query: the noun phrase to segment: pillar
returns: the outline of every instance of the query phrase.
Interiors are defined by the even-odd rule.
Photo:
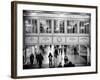
[[[87,48],[87,64],[90,63],[90,53],[88,45]]]

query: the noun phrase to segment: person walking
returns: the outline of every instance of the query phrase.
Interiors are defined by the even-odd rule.
[[[34,55],[32,53],[30,56],[30,61],[31,65],[33,65],[34,57]]]
[[[54,66],[57,67],[57,59],[58,53],[58,49],[55,49],[54,54]]]
[[[38,55],[39,67],[40,69],[42,66],[43,57],[41,53]]]
[[[49,58],[49,67],[52,67],[52,57],[53,57],[50,51],[48,58]]]

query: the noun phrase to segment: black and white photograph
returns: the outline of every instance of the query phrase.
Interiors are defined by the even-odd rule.
[[[64,12],[49,11],[29,10],[23,10],[23,31],[23,69],[27,69],[46,68],[52,68],[75,67],[80,66],[78,67],[87,66],[91,66],[91,46],[90,44],[91,40],[90,41],[91,34],[90,36],[91,30],[91,14],[89,13],[82,13]]]
[[[73,5],[65,4],[39,3],[31,2],[20,2],[14,1],[16,2],[12,2],[12,53],[12,76],[16,78],[27,77],[36,77],[55,76],[72,75],[97,73],[97,7],[95,6]]]

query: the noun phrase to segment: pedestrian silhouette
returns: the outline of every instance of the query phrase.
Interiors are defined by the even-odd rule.
[[[38,55],[38,57],[39,61],[38,59],[39,63],[39,68],[43,67],[42,66],[43,57],[41,53]]]
[[[34,55],[32,53],[30,56],[30,60],[31,66],[33,63],[34,59]]]
[[[53,57],[50,51],[48,58],[49,56],[49,67],[52,67],[52,57]]]

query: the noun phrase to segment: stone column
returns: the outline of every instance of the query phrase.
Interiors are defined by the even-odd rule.
[[[87,64],[90,63],[90,53],[88,45],[87,48]]]

